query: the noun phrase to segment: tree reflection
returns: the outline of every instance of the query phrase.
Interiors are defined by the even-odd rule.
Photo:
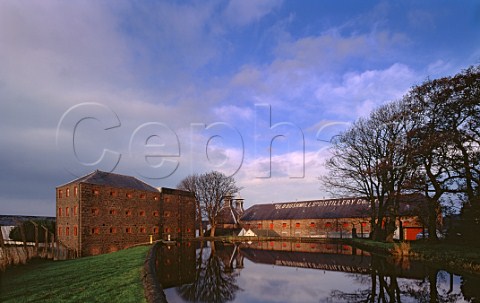
[[[333,290],[326,302],[359,302],[371,303],[376,302],[380,303],[395,302],[400,302],[404,299],[409,297],[420,303],[431,303],[435,302],[444,303],[456,302],[461,299],[462,295],[458,293],[452,293],[453,285],[453,275],[446,277],[445,273],[433,268],[427,268],[424,274],[424,280],[402,280],[401,286],[398,279],[401,276],[402,268],[398,266],[398,262],[385,258],[372,255],[371,274],[360,279],[356,279],[363,285],[368,285],[368,288],[360,289],[350,293],[337,290]],[[437,286],[439,278],[446,282],[448,278],[450,282],[450,289],[439,292]],[[471,299],[476,297],[474,296],[468,298],[465,289],[462,289],[465,298]],[[467,280],[463,277],[462,284],[462,288]],[[409,273],[408,269],[403,268],[404,273]]]
[[[186,301],[193,302],[225,302],[234,300],[236,292],[240,289],[238,285],[236,285],[236,279],[239,274],[237,272],[230,270],[229,264],[225,264],[221,255],[229,252],[224,249],[218,250],[215,249],[216,245],[212,241],[210,252],[208,257],[204,257],[204,251],[203,246],[200,250],[197,257],[195,280],[192,284],[186,284],[179,287],[177,289],[178,294]],[[229,257],[228,260],[233,259]]]

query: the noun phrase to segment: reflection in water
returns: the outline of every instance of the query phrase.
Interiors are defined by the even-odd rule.
[[[347,245],[320,243],[276,242],[257,242],[249,244],[215,243],[197,243],[193,242],[161,247],[157,263],[160,282],[164,288],[169,302],[310,302],[477,302],[480,298],[480,277],[463,277],[430,267],[418,261],[399,260],[377,256]]]

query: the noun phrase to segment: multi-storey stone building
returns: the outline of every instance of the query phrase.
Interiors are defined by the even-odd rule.
[[[270,235],[279,235],[283,237],[310,237],[335,238],[352,237],[352,233],[359,237],[368,237],[371,231],[370,218],[371,213],[370,202],[360,198],[349,198],[347,199],[336,199],[267,204],[256,204],[246,210],[240,219],[242,227],[246,230],[250,229],[255,231],[271,231]],[[400,216],[396,222],[398,229],[397,234],[401,229],[403,233],[396,236],[406,240],[415,240],[415,236],[423,230],[423,226],[419,216],[422,212],[421,207],[425,203],[419,203],[423,196],[403,196],[399,211]]]
[[[94,255],[123,249],[136,244],[150,241],[150,236],[153,240],[166,239],[173,239],[194,238],[195,218],[195,201],[192,193],[175,189],[153,187],[133,177],[100,171],[98,170],[56,188],[56,207],[57,239],[68,248],[76,252],[78,256]]]

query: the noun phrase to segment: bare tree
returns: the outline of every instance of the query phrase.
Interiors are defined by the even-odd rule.
[[[429,240],[437,241],[437,219],[441,205],[440,200],[445,193],[459,193],[465,196],[467,202],[465,207],[478,206],[478,192],[480,181],[480,150],[480,67],[468,69],[452,77],[446,77],[434,80],[429,80],[411,90],[403,100],[410,109],[410,119],[417,121],[418,128],[413,131],[411,136],[415,142],[412,146],[419,168],[418,172],[422,174],[417,177],[417,188],[427,197],[428,209],[427,225],[429,230]]]
[[[199,175],[195,175],[189,176],[180,182],[179,188],[184,188],[194,192],[197,203],[197,211],[200,211],[201,214],[198,219],[207,218],[211,226],[210,236],[214,236],[218,220],[219,213],[225,202],[225,197],[233,195],[239,192],[240,188],[235,184],[235,179],[217,171],[213,171]]]
[[[177,186],[178,189],[185,190],[193,193],[195,197],[196,209],[196,220],[197,224],[199,227],[199,231],[200,237],[204,237],[203,224],[203,219],[200,201],[197,197],[197,185],[199,181],[200,176],[198,174],[194,174],[188,176],[182,180],[180,182]]]
[[[329,170],[329,174],[322,179],[324,186],[338,194],[360,196],[370,201],[371,209],[371,227],[374,239],[393,241],[393,233],[395,229],[395,221],[399,206],[399,197],[405,187],[405,183],[410,180],[414,170],[413,164],[409,150],[409,143],[407,135],[414,126],[407,118],[404,105],[400,102],[393,102],[377,109],[367,118],[361,118],[347,131],[335,137],[332,141],[332,157],[326,162],[326,166]]]

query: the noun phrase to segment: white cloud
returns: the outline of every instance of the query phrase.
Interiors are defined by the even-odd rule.
[[[418,80],[419,76],[411,69],[405,65],[396,63],[384,70],[369,70],[362,72],[356,72],[346,73],[343,77],[341,83],[330,82],[321,84],[317,89],[315,93],[316,97],[324,110],[332,114],[355,118],[355,117],[368,115],[374,108],[389,101],[393,101],[402,97],[413,84]]]
[[[225,10],[225,17],[228,22],[234,25],[244,26],[257,21],[263,17],[268,14],[273,10],[277,8],[282,4],[282,0],[265,0],[261,1],[247,0],[230,0],[226,9]]]

